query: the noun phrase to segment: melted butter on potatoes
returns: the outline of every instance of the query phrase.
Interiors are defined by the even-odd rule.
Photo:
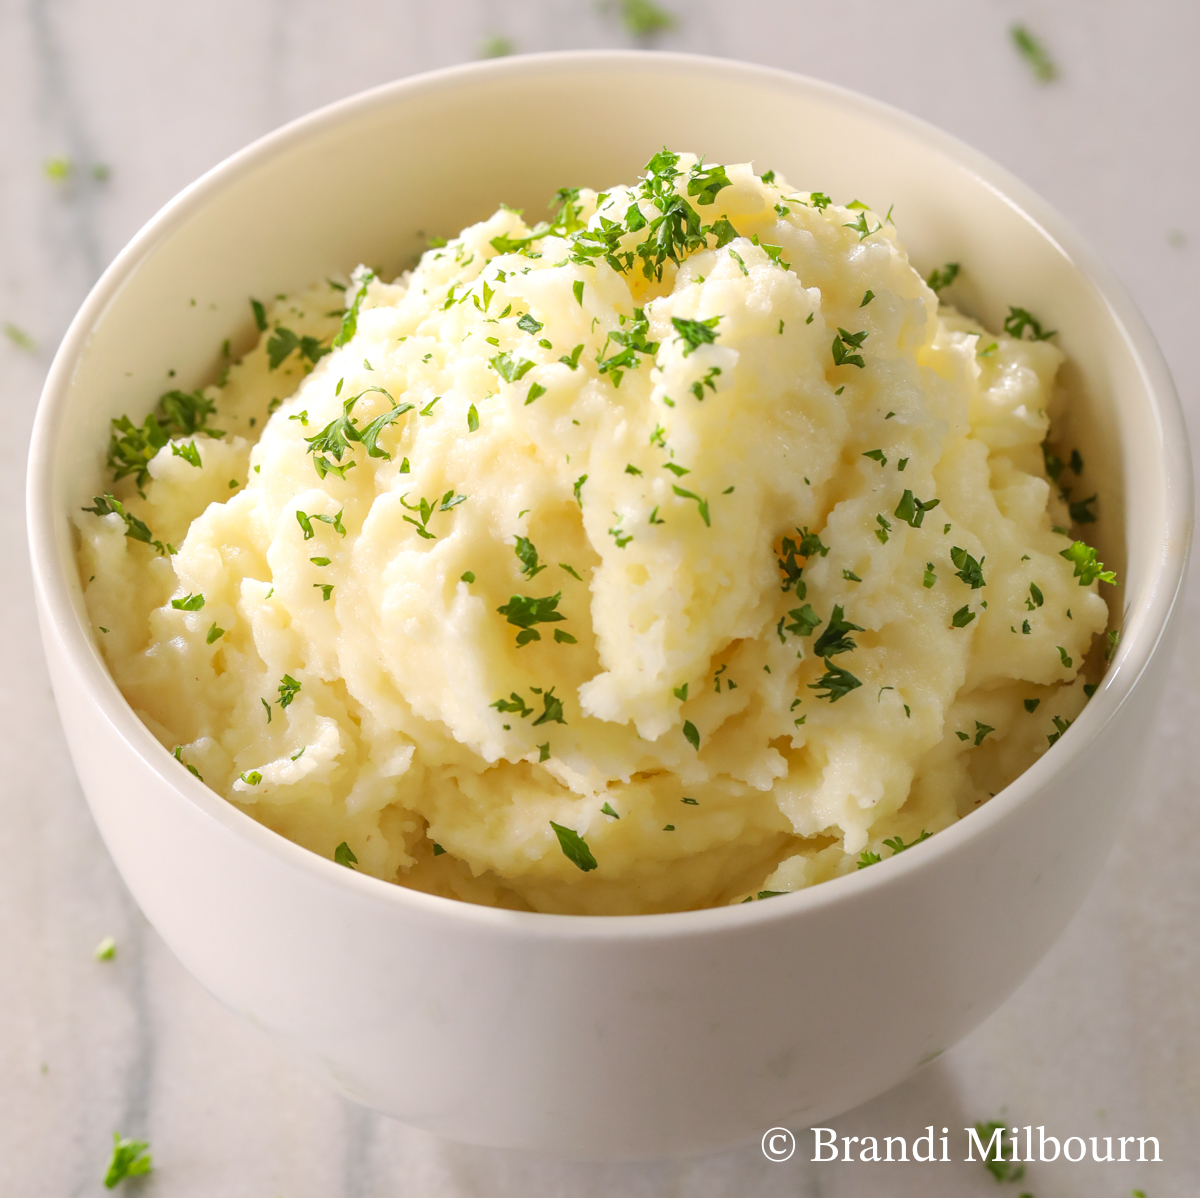
[[[1028,767],[1085,704],[1083,660],[1109,617],[1084,545],[1067,557],[1069,513],[1044,473],[1042,449],[1061,352],[1048,341],[993,334],[944,307],[912,267],[890,221],[738,166],[711,167],[663,152],[635,186],[564,194],[553,224],[531,228],[508,208],[426,253],[414,270],[387,284],[360,267],[342,295],[324,284],[262,311],[260,343],[180,416],[124,431],[113,490],[76,518],[88,607],[117,683],[164,745],[231,802],[296,842],[385,879],[466,900],[554,912],[631,913],[703,907],[806,886],[874,861],[956,821]]]

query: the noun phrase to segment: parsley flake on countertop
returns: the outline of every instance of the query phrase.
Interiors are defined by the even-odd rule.
[[[104,1187],[111,1189],[125,1179],[150,1173],[152,1169],[152,1158],[148,1150],[148,1142],[124,1138],[114,1131],[113,1136],[113,1149],[103,1181]]]
[[[1018,52],[1030,67],[1037,80],[1042,83],[1050,83],[1060,75],[1057,66],[1040,40],[1022,24],[1018,23],[1010,26],[1010,37]]]

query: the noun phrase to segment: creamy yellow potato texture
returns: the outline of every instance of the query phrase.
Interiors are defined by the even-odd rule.
[[[999,336],[946,308],[909,262],[891,220],[857,203],[841,206],[744,165],[713,166],[663,151],[636,185],[560,193],[552,221],[532,226],[507,207],[425,253],[416,267],[389,284],[361,266],[348,281],[255,307],[260,340],[207,391],[169,394],[145,423],[117,422],[109,455],[116,482],[76,519],[88,607],[117,684],[169,752],[240,809],[303,846],[378,877],[459,899],[551,912],[639,914],[762,899],[870,865],[967,815],[1044,753],[1085,704],[1084,657],[1109,620],[1094,554],[1066,530],[1093,508],[1065,503],[1058,484],[1083,470],[1043,450],[1061,354],[1033,317],[1017,308]]]

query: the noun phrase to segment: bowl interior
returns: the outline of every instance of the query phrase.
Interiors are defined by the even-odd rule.
[[[1028,307],[1059,332],[1072,408],[1071,436],[1088,461],[1088,483],[1100,495],[1095,540],[1105,561],[1118,569],[1124,589],[1110,604],[1126,611],[1126,635],[1114,669],[1084,717],[1097,729],[1140,673],[1165,621],[1181,578],[1190,512],[1190,485],[1182,423],[1165,368],[1139,316],[1065,222],[999,167],[921,122],[826,84],[759,68],[675,55],[583,54],[543,56],[456,68],[381,88],[302,119],[235,156],[185,191],[151,222],[103,277],[68,335],[47,385],[32,455],[30,506],[35,568],[56,624],[78,653],[100,664],[83,608],[66,514],[101,488],[109,419],[125,412],[138,419],[169,386],[197,387],[216,377],[222,341],[245,347],[255,335],[248,299],[289,291],[365,261],[393,274],[412,262],[431,234],[449,235],[505,202],[538,219],[557,187],[630,181],[663,144],[720,161],[751,161],[783,174],[794,187],[822,189],[841,203],[856,197],[893,216],[916,266],[924,272],[948,260],[962,263],[962,306],[997,329],[1012,303]],[[124,704],[110,683],[104,703]]]

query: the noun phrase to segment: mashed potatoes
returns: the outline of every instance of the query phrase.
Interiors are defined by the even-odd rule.
[[[1062,531],[1072,521],[1042,462],[1060,352],[1019,308],[1000,337],[945,308],[909,263],[890,220],[738,166],[712,167],[664,151],[634,187],[560,193],[554,224],[532,228],[508,208],[426,253],[414,270],[389,285],[361,267],[350,280],[255,308],[260,343],[204,393],[171,393],[143,425],[118,421],[109,455],[117,483],[76,519],[87,604],[114,676],[132,705],[179,762],[256,819],[310,849],[387,880],[472,901],[553,912],[624,913],[675,910],[767,897],[863,867],[953,823],[1007,784],[1055,740],[1086,702],[1082,662],[1108,618],[1094,553]]]

